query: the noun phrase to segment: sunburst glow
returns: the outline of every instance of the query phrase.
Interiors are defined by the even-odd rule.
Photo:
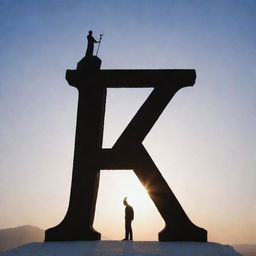
[[[146,190],[140,182],[132,170],[127,171],[121,170],[117,170],[113,171],[101,171],[101,178],[97,203],[94,228],[103,234],[103,239],[121,239],[124,234],[124,209],[123,201],[124,197],[128,197],[128,202],[134,209],[135,217],[133,222],[134,238],[136,240],[152,240],[152,236],[157,241],[157,234],[164,227],[164,223],[154,204],[148,195]],[[150,232],[147,231],[150,225]]]

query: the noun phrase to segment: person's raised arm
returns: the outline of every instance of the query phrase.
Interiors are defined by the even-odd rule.
[[[93,42],[95,43],[99,43],[101,41],[96,41],[94,37],[93,38]]]

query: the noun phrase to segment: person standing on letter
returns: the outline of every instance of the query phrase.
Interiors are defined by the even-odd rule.
[[[123,203],[126,207],[125,208],[125,238],[122,240],[133,240],[133,234],[132,230],[131,223],[134,218],[134,212],[132,206],[129,205],[127,201],[127,197],[125,197],[123,201]]]
[[[93,56],[94,43],[99,43],[99,41],[96,41],[92,35],[94,33],[90,30],[88,33],[87,38],[88,42],[87,47],[86,56],[85,54],[86,57]]]

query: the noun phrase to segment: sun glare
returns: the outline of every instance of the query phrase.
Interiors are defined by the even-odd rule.
[[[107,170],[105,171],[101,171],[101,176],[97,201],[94,227],[97,231],[101,232],[103,236],[102,239],[113,240],[120,240],[124,235],[124,212],[125,208],[123,204],[123,200],[126,196],[128,202],[134,209],[134,220],[132,224],[133,225],[134,237],[135,240],[157,240],[157,234],[164,227],[164,223],[153,202],[148,195],[146,190],[132,170],[117,170],[111,171]]]

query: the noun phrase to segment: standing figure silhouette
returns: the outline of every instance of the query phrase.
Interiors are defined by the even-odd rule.
[[[133,234],[132,230],[131,223],[134,218],[134,212],[132,206],[129,205],[127,201],[127,197],[125,197],[123,201],[123,203],[126,207],[125,208],[125,238],[122,240],[129,240],[127,239],[133,240]]]
[[[99,43],[99,41],[96,41],[92,35],[94,33],[90,30],[88,33],[87,38],[88,42],[87,46],[86,55],[85,55],[86,57],[93,56],[94,44],[95,43]]]

